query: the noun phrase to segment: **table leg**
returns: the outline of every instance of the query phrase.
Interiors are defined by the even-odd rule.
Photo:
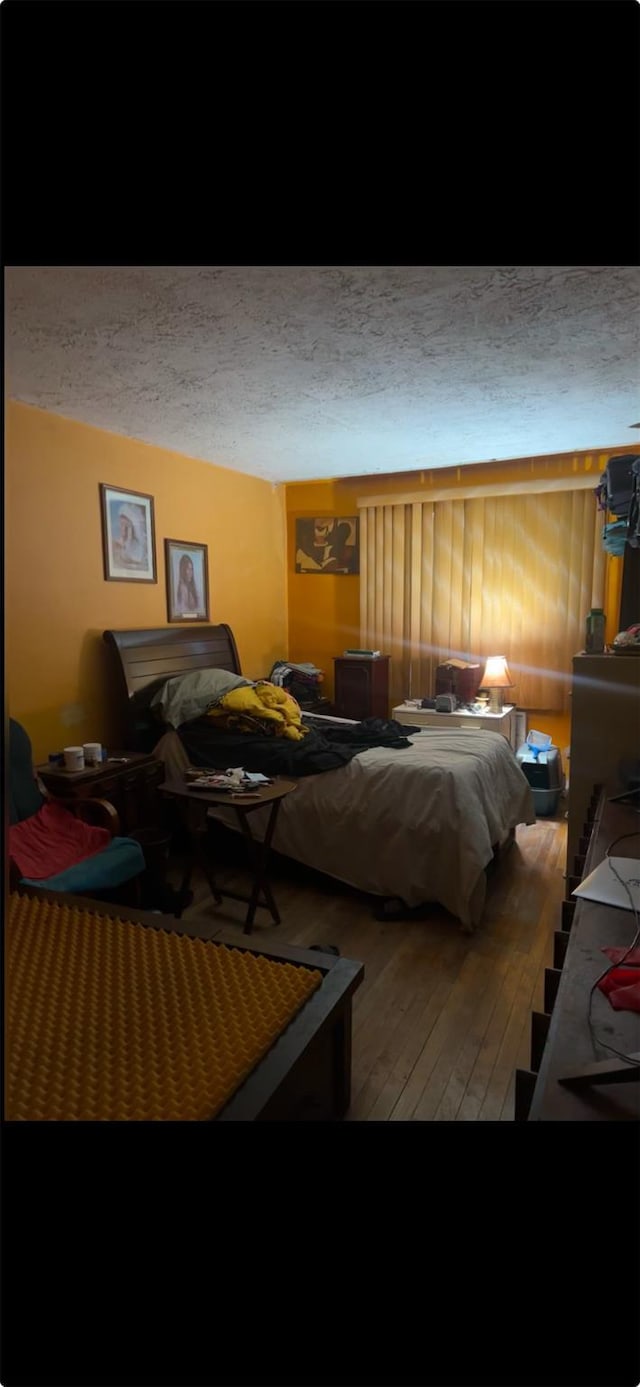
[[[222,899],[215,878],[215,873],[210,864],[206,845],[208,835],[207,822],[198,833],[196,841],[196,859],[208,883],[215,904],[222,904]]]
[[[205,820],[204,825],[192,830],[192,848],[187,859],[180,887],[180,894],[178,900],[180,908],[176,912],[176,918],[180,918],[183,909],[180,903],[184,899],[189,888],[194,866],[198,866],[205,875],[215,905],[222,904],[222,897],[219,892],[214,873],[211,869],[206,849],[207,825]]]
[[[250,844],[254,865],[254,882],[249,901],[249,905],[244,927],[244,933],[251,933],[261,891],[275,924],[280,924],[280,916],[272,893],[266,878],[271,843],[275,829],[280,800],[273,800],[265,836],[261,842],[253,837],[248,820],[248,816],[239,805],[234,805],[244,833]]]

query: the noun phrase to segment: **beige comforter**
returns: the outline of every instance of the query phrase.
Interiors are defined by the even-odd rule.
[[[360,753],[344,767],[299,779],[297,792],[282,801],[272,846],[278,851],[370,894],[400,898],[409,906],[437,900],[468,928],[478,922],[485,902],[485,868],[492,859],[493,850],[518,824],[536,822],[532,792],[506,739],[499,734],[474,728],[470,730],[429,728],[411,736],[411,749],[377,748]],[[168,762],[168,769],[178,774],[188,761],[176,733],[168,733],[154,752]],[[262,837],[269,809],[252,814],[252,831]],[[233,827],[238,824],[232,811],[212,809],[211,813]]]

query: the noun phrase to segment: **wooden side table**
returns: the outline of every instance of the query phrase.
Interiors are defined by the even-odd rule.
[[[278,777],[273,783],[259,788],[250,794],[241,794],[234,797],[230,793],[198,789],[188,782],[166,781],[161,787],[162,793],[199,807],[198,821],[192,831],[192,845],[180,889],[180,900],[188,891],[194,866],[199,865],[207,880],[215,903],[220,904],[223,896],[249,903],[243,933],[251,933],[257,907],[269,910],[275,924],[280,924],[280,916],[267,877],[269,855],[281,800],[297,788],[297,782]],[[253,859],[253,884],[250,896],[219,887],[215,877],[215,872],[206,849],[207,825],[207,811],[212,806],[229,808],[235,812],[242,830],[249,843]],[[263,841],[254,837],[248,822],[249,814],[267,804],[272,805]],[[176,913],[176,919],[182,914],[180,908]]]
[[[171,827],[166,804],[158,792],[166,772],[162,762],[147,754],[117,751],[112,754],[113,758],[79,772],[72,772],[50,763],[36,766],[36,770],[46,789],[58,799],[72,801],[95,797],[109,800],[119,815],[121,834],[136,839],[144,851],[146,869],[141,888],[145,904],[170,908],[166,885],[166,870],[171,834]]]
[[[374,717],[386,719],[389,715],[389,656],[373,657],[334,657],[335,681],[334,701],[336,714],[341,717],[358,720]]]
[[[57,798],[77,800],[89,797],[104,798],[114,805],[120,818],[121,832],[128,836],[144,833],[160,832],[163,828],[163,806],[158,790],[164,779],[165,771],[163,763],[148,754],[116,751],[98,766],[73,773],[62,767],[46,763],[35,768],[46,789]]]

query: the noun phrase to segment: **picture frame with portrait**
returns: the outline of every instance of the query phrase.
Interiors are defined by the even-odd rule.
[[[296,518],[295,572],[303,574],[321,574],[350,575],[359,573],[359,516],[304,517]]]
[[[157,582],[155,542],[154,498],[150,495],[107,484],[99,483],[101,517],[104,577],[105,581],[131,581],[153,583]]]
[[[208,546],[200,543],[164,538],[167,603],[167,618],[170,623],[194,621],[209,621]]]

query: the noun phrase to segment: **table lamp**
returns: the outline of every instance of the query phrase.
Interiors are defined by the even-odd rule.
[[[484,672],[480,686],[490,691],[489,712],[495,714],[501,714],[503,706],[503,690],[514,686],[505,657],[501,655],[487,658]]]

